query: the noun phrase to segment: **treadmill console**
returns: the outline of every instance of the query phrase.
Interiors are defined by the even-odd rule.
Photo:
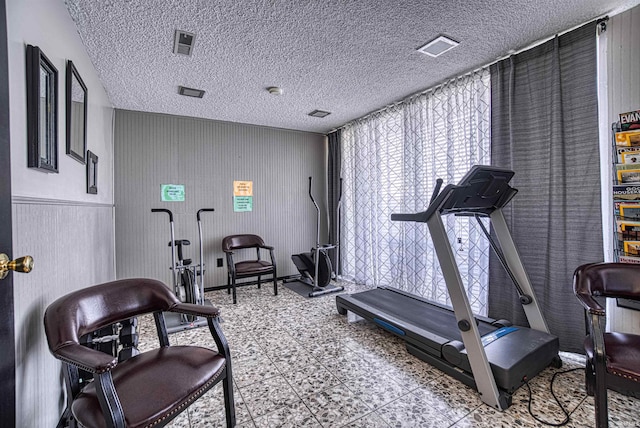
[[[494,211],[505,206],[517,193],[517,189],[510,186],[509,182],[515,173],[507,169],[483,165],[474,165],[457,185],[447,185],[431,202],[427,210],[421,213],[409,214],[391,214],[391,221],[402,221],[425,222],[436,213],[443,215],[447,214],[464,215],[489,215]]]
[[[488,215],[497,209],[504,207],[517,193],[517,189],[512,188],[509,183],[514,174],[512,170],[482,165],[475,165],[469,171],[451,191],[451,195],[447,198],[447,202],[440,208],[440,214],[481,214]]]

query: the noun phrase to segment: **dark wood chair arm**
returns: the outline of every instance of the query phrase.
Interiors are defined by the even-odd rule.
[[[229,348],[228,342],[220,326],[219,318],[207,318],[208,326],[217,348],[219,354],[223,355],[228,362],[227,367],[230,372],[231,369],[231,356]]]
[[[602,316],[606,315],[605,309],[590,295],[579,293],[577,293],[576,296],[578,300],[585,309],[590,314]]]
[[[226,358],[230,366],[231,357],[227,340],[220,327],[219,319],[220,312],[218,308],[210,306],[198,305],[186,303],[181,303],[174,306],[168,311],[199,316],[207,318],[208,326],[218,350],[218,352]]]
[[[276,267],[276,259],[274,254],[274,250],[272,246],[269,250],[270,260],[271,258],[271,263],[275,271]]]
[[[118,395],[110,372],[104,372],[106,373],[94,374],[94,380],[96,388],[97,397],[108,427],[119,428],[126,428],[126,421],[121,402]]]
[[[235,275],[235,264],[233,260],[233,254],[235,254],[231,251],[226,251],[227,267],[229,272],[232,276]]]
[[[171,312],[182,313],[190,315],[201,316],[207,318],[216,318],[220,316],[220,311],[218,308],[206,305],[199,305],[187,303],[180,303],[172,306],[168,311]]]
[[[275,247],[271,246],[263,245],[265,246],[261,246],[259,247],[267,250],[272,251],[273,251]]]
[[[111,370],[117,365],[118,361],[117,357],[104,353],[76,343],[68,343],[54,351],[53,355],[57,358],[63,361],[93,374],[107,372]]]

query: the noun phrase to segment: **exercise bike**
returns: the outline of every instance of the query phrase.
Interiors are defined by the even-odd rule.
[[[173,213],[167,209],[151,209],[152,213],[161,212],[167,213],[169,217],[171,241],[167,244],[171,249],[171,267],[174,293],[181,302],[202,305],[213,305],[204,298],[204,279],[205,269],[203,259],[203,246],[201,216],[201,212],[213,212],[214,208],[204,208],[197,211],[197,218],[199,241],[199,264],[193,264],[191,259],[183,257],[183,248],[191,244],[190,240],[182,239],[175,240],[174,231]],[[164,313],[168,334],[189,329],[201,327],[207,325],[206,319],[192,315]]]
[[[344,290],[344,287],[335,285],[330,282],[337,277],[333,269],[331,260],[328,254],[329,250],[336,250],[336,259],[339,259],[339,243],[333,244],[320,244],[320,209],[312,194],[312,177],[309,177],[309,196],[316,209],[316,245],[307,253],[293,254],[291,258],[300,275],[294,278],[284,280],[283,283],[295,282],[299,282],[308,286],[312,289],[308,294],[309,297],[315,297]],[[342,184],[340,180],[340,195],[338,205],[338,220],[340,215]]]

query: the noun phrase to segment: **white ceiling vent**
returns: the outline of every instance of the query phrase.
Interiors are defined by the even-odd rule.
[[[440,36],[435,39],[429,42],[425,45],[418,49],[418,51],[423,53],[432,57],[437,57],[447,51],[459,45],[459,43],[444,36]]]
[[[308,114],[308,115],[314,117],[323,118],[331,114],[330,112],[319,110],[315,110],[309,113]]]
[[[173,53],[190,56],[192,52],[195,39],[195,34],[180,30],[176,30],[175,35]]]

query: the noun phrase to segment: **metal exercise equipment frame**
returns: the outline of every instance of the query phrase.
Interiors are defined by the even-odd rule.
[[[166,213],[169,217],[170,231],[171,241],[168,243],[171,248],[171,265],[170,269],[172,272],[173,290],[178,299],[186,303],[191,303],[212,306],[211,302],[204,298],[204,279],[205,269],[203,253],[203,238],[201,218],[201,213],[206,212],[214,212],[214,208],[204,208],[197,211],[196,216],[198,228],[199,244],[199,264],[195,265],[189,264],[183,264],[183,259],[176,258],[176,242],[175,238],[173,214],[171,210],[160,208],[152,208],[151,213]],[[206,326],[207,322],[206,318],[198,317],[168,312],[164,314],[168,333],[172,333]],[[186,284],[184,279],[179,281],[179,274],[183,279],[186,272],[188,277],[193,279]],[[184,287],[184,296],[180,289],[181,286]],[[187,240],[180,240],[183,242]]]
[[[308,194],[316,210],[316,242],[310,253],[296,254],[292,255],[292,260],[300,272],[300,276],[295,278],[285,280],[284,283],[298,281],[312,288],[308,295],[310,297],[316,297],[332,293],[343,291],[345,287],[332,284],[333,276],[337,277],[337,268],[334,272],[328,252],[331,250],[336,250],[336,260],[339,260],[339,232],[338,234],[338,243],[320,244],[320,209],[312,193],[312,177],[309,178]],[[342,179],[340,179],[340,192],[337,215],[339,220],[340,213],[342,190]],[[308,272],[312,263],[314,272],[311,278]],[[320,272],[320,264],[323,264],[322,270],[324,271]]]
[[[376,324],[404,340],[408,351],[413,355],[434,366],[478,391],[483,402],[499,410],[508,409],[514,391],[549,365],[560,367],[558,338],[550,334],[532,287],[507,226],[502,209],[518,192],[508,184],[515,172],[506,169],[476,165],[455,185],[449,184],[441,192],[442,179],[438,181],[426,211],[412,214],[391,214],[391,221],[419,222],[427,224],[450,298],[452,304],[451,308],[391,287],[382,286],[353,294],[336,296],[337,311],[345,316],[350,312]],[[476,218],[490,245],[515,285],[530,327],[514,326],[506,319],[495,320],[473,314],[442,217],[449,214]],[[496,239],[489,233],[483,222],[483,218],[489,218],[493,226]]]
[[[459,185],[447,185],[425,212],[414,214],[392,214],[391,219],[395,221],[410,221],[427,223],[450,297],[455,315],[467,353],[477,388],[483,402],[499,410],[504,410],[504,404],[500,400],[500,392],[496,384],[465,290],[455,258],[442,218],[445,214],[472,215],[481,223],[481,217],[489,217],[502,250],[504,266],[516,279],[527,319],[531,328],[550,334],[527,275],[507,226],[501,207],[510,201],[517,191],[509,186],[498,187],[513,176],[513,171],[483,166],[474,166],[466,176],[471,180],[463,179]],[[505,177],[497,179],[492,188],[482,189],[484,194],[478,196],[478,207],[469,206],[469,197],[464,200],[464,207],[458,207],[455,198],[458,190],[473,185],[473,177],[484,171],[495,172]],[[492,195],[497,199],[491,207],[486,207],[486,195]]]

